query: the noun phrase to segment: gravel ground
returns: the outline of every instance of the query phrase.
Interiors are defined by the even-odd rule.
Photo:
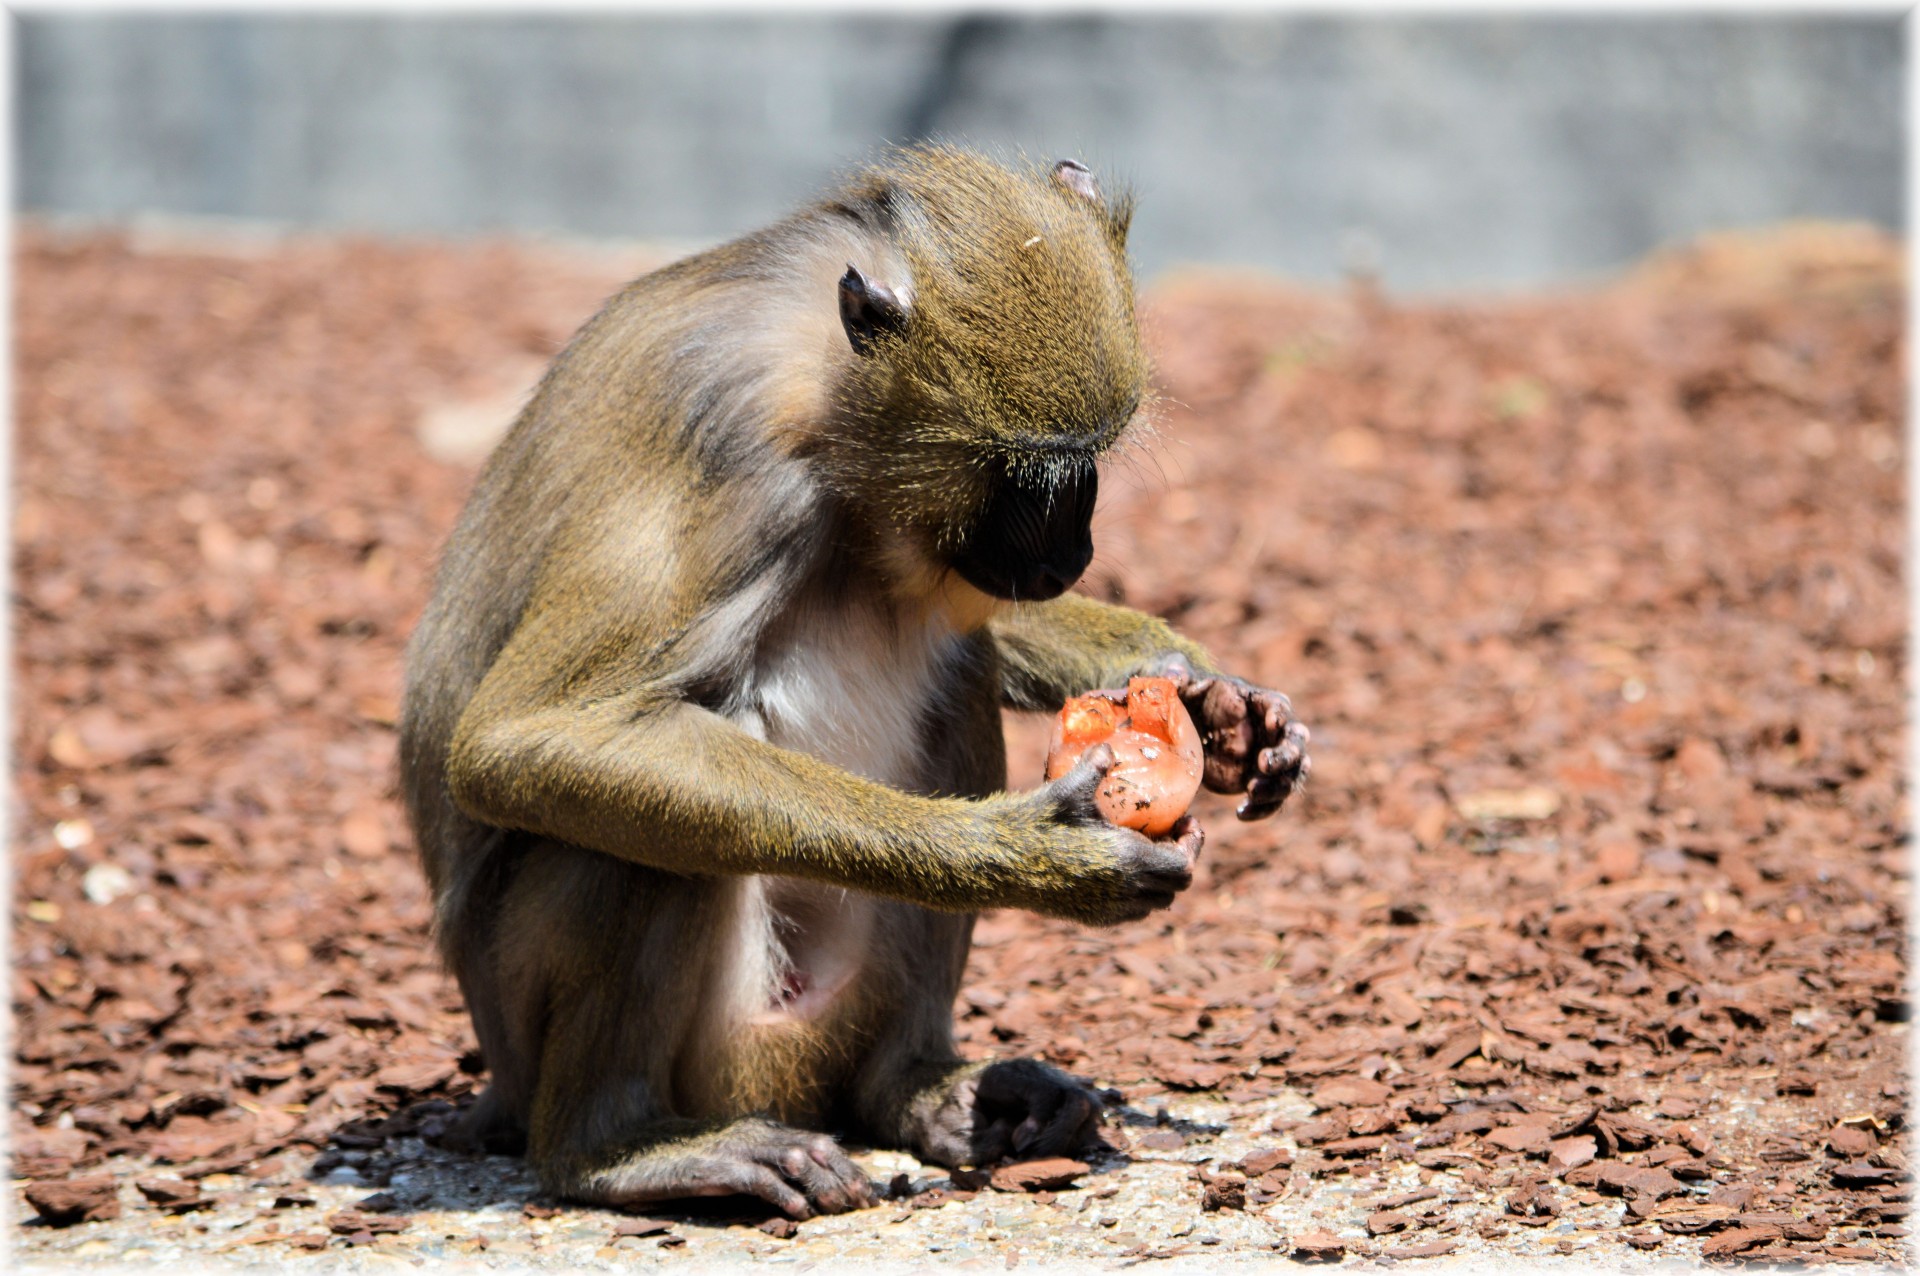
[[[33,1266],[259,1265],[549,1267],[760,1262],[1002,1268],[1040,1262],[1203,1270],[1286,1261],[1617,1266],[1907,1261],[1907,903],[1904,279],[1899,245],[1857,228],[1805,227],[1691,245],[1580,295],[1406,305],[1359,287],[1326,295],[1233,276],[1162,280],[1145,301],[1162,394],[1152,440],[1115,466],[1085,589],[1169,616],[1237,671],[1288,691],[1316,738],[1314,783],[1274,821],[1242,827],[1211,797],[1201,879],[1166,915],[1100,933],[1012,913],[983,918],[955,1025],[970,1055],[1039,1054],[1118,1092],[1109,1151],[1055,1192],[1000,1191],[877,1151],[861,1155],[900,1198],[780,1236],[717,1209],[640,1219],[541,1201],[515,1160],[468,1160],[432,1140],[486,1080],[462,1008],[427,942],[428,902],[392,793],[399,654],[479,455],[551,353],[636,263],[540,246],[309,239],[200,243],[25,225],[17,241],[12,1159],[14,1260]],[[1038,779],[1040,724],[1009,718],[1016,785]]]
[[[422,1259],[475,1270],[620,1270],[640,1256],[696,1271],[745,1263],[795,1264],[797,1269],[1002,1270],[1025,1264],[1202,1271],[1269,1268],[1288,1251],[1290,1236],[1324,1229],[1376,1264],[1400,1246],[1373,1241],[1365,1225],[1380,1199],[1438,1188],[1428,1208],[1446,1206],[1447,1231],[1452,1252],[1424,1260],[1430,1267],[1483,1269],[1491,1260],[1524,1261],[1527,1267],[1646,1271],[1698,1264],[1699,1241],[1675,1236],[1652,1258],[1621,1244],[1617,1201],[1572,1208],[1545,1228],[1514,1227],[1503,1209],[1457,1177],[1404,1165],[1367,1178],[1340,1177],[1321,1181],[1260,1213],[1204,1210],[1190,1187],[1194,1165],[1243,1156],[1256,1146],[1244,1132],[1312,1108],[1300,1095],[1248,1108],[1202,1103],[1177,1104],[1161,1126],[1155,1114],[1128,1109],[1121,1117],[1135,1127],[1180,1130],[1189,1140],[1180,1152],[1105,1159],[1075,1188],[1043,1203],[1029,1194],[992,1192],[923,1209],[891,1201],[873,1212],[808,1220],[790,1239],[775,1239],[721,1210],[652,1215],[672,1225],[663,1235],[616,1238],[626,1215],[566,1208],[549,1217],[529,1217],[523,1205],[537,1193],[518,1158],[458,1156],[407,1137],[353,1164],[312,1177],[299,1157],[267,1179],[228,1174],[201,1181],[212,1204],[189,1214],[155,1217],[131,1188],[122,1191],[123,1218],[28,1238],[23,1255],[31,1265],[249,1269],[309,1258],[316,1252],[280,1237],[330,1235],[326,1221],[376,1193],[393,1199],[407,1230],[357,1245],[335,1236],[326,1248],[328,1270],[381,1271]],[[856,1158],[880,1182],[906,1173],[921,1191],[950,1184],[947,1173],[903,1154],[868,1150]],[[1727,1129],[1779,1104],[1729,1096]],[[105,1168],[126,1182],[166,1170],[132,1160]]]

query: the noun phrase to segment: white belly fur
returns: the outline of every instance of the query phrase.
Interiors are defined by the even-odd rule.
[[[805,753],[876,782],[900,788],[916,787],[924,714],[957,642],[953,629],[937,621],[901,620],[877,603],[841,610],[807,612],[779,629],[757,660],[751,708],[739,725],[772,744]],[[876,900],[860,892],[791,878],[755,877],[739,883],[726,993],[734,1023],[763,1024],[818,1018],[858,976],[871,946]]]

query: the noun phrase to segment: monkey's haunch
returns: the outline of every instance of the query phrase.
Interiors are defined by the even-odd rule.
[[[1200,787],[1204,766],[1202,740],[1171,679],[1157,677],[1131,678],[1123,703],[1107,692],[1092,692],[1069,701],[1057,717],[1045,774],[1050,781],[1069,772],[1089,747],[1105,742],[1113,749],[1116,759],[1097,792],[1095,802],[1112,823],[1156,837],[1166,834],[1187,810]]]

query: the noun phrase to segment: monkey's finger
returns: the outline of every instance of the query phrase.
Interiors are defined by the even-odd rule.
[[[1254,691],[1251,696],[1253,715],[1264,727],[1266,738],[1273,738],[1281,734],[1292,718],[1292,709],[1290,699],[1282,693],[1262,689]]]
[[[814,1211],[804,1196],[793,1188],[780,1174],[766,1165],[744,1159],[724,1162],[716,1176],[717,1180],[733,1193],[759,1197],[795,1219],[805,1220],[814,1217]]]
[[[1068,776],[1062,777],[1062,783],[1077,775],[1084,784],[1089,773],[1096,781],[1105,776],[1115,763],[1116,756],[1111,744],[1103,742],[1094,745],[1085,751]]]
[[[1074,1088],[1073,1084],[1049,1068],[1028,1068],[1007,1075],[1011,1085],[1007,1098],[1025,1112],[1024,1118],[1011,1130],[1010,1141],[1015,1154],[1024,1156],[1033,1153],[1045,1128]]]
[[[1277,775],[1289,773],[1297,769],[1305,759],[1305,751],[1309,738],[1307,730],[1302,724],[1294,723],[1287,728],[1286,733],[1278,744],[1261,752],[1257,761],[1259,771],[1267,775]]]
[[[848,1202],[837,1179],[815,1160],[805,1147],[789,1146],[776,1151],[770,1150],[764,1159],[779,1171],[791,1185],[800,1190],[812,1204],[822,1211],[832,1213],[843,1212]]]
[[[1239,819],[1247,821],[1263,818],[1278,810],[1288,796],[1297,790],[1311,772],[1311,758],[1303,756],[1299,760],[1297,768],[1290,773],[1258,777],[1248,784],[1246,798],[1236,813]]]
[[[1244,687],[1224,678],[1208,679],[1205,694],[1200,697],[1201,713],[1208,731],[1224,738],[1239,735],[1242,724],[1247,722],[1250,717],[1247,692]]]
[[[1111,745],[1100,743],[1086,750],[1073,768],[1049,785],[1048,791],[1056,805],[1085,822],[1105,822],[1095,803],[1095,795],[1102,781],[1115,762],[1115,755]]]
[[[1302,754],[1311,740],[1311,734],[1306,725],[1295,720],[1288,720],[1277,736],[1273,737],[1273,747],[1289,746]]]
[[[1278,808],[1293,791],[1296,786],[1293,776],[1261,776],[1249,782],[1243,806],[1267,813]]]
[[[1186,855],[1190,864],[1196,864],[1204,846],[1205,838],[1204,830],[1193,815],[1189,814],[1180,818],[1169,831],[1171,839]]]

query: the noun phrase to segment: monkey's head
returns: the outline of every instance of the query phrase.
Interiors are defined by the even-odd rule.
[[[993,598],[1030,602],[1055,597],[1075,583],[1090,561],[1098,459],[1117,441],[1142,404],[1147,378],[1125,248],[1131,200],[1107,201],[1084,165],[1072,160],[1016,172],[972,154],[944,148],[916,148],[867,173],[841,207],[883,229],[895,251],[889,260],[850,264],[837,285],[840,315],[851,355],[836,393],[842,420],[833,466],[849,496],[886,520],[920,572],[943,576],[949,571]]]

